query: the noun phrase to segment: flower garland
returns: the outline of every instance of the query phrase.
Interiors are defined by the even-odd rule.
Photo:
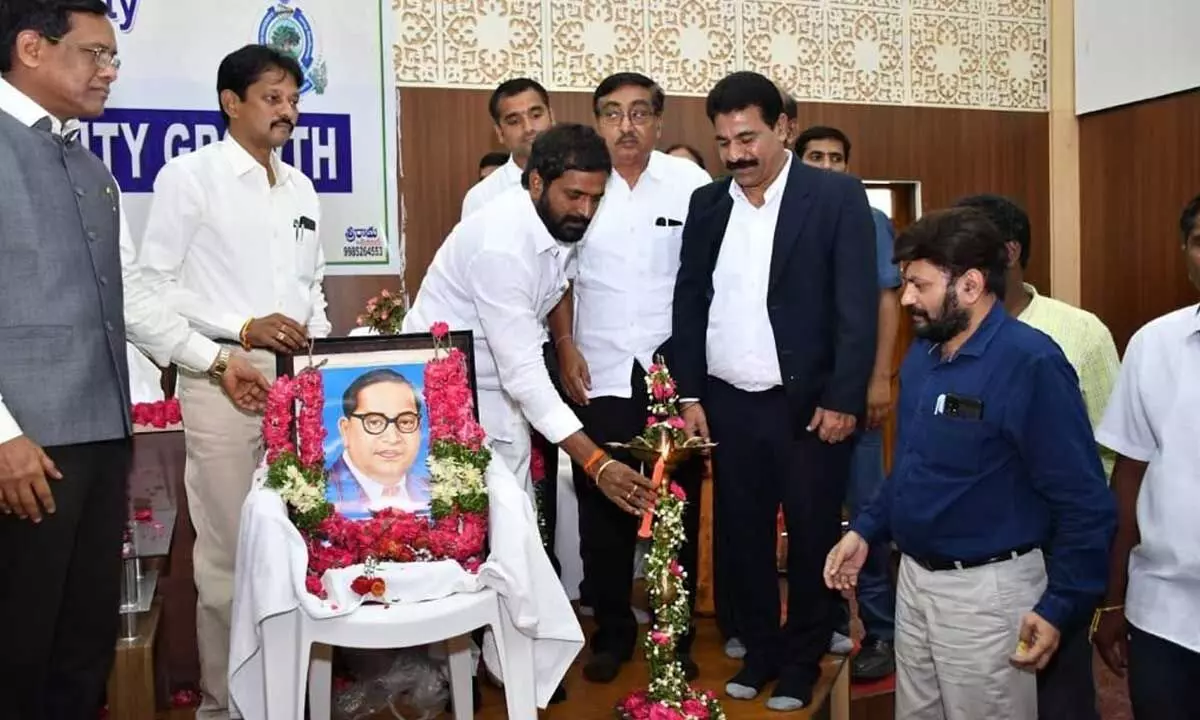
[[[482,564],[486,544],[488,500],[484,474],[491,459],[482,427],[475,421],[465,355],[456,348],[442,348],[449,331],[446,323],[435,323],[431,329],[435,342],[435,356],[424,369],[424,400],[429,413],[430,447],[427,463],[430,473],[431,511],[429,516],[389,508],[374,512],[367,520],[350,520],[338,513],[326,499],[322,377],[317,367],[308,367],[293,378],[280,377],[269,391],[263,425],[268,467],[266,487],[276,490],[286,503],[291,520],[303,536],[308,549],[307,589],[313,594],[325,597],[322,578],[327,570],[363,563],[368,567],[365,575],[355,580],[355,590],[366,588],[370,599],[382,596],[382,586],[372,581],[378,562],[415,562],[454,559],[472,573]],[[292,412],[298,406],[298,418]]]
[[[395,295],[386,289],[382,289],[378,296],[373,297],[367,301],[364,312],[356,318],[357,325],[361,327],[370,327],[376,330],[380,335],[395,335],[400,332],[403,319],[407,310],[403,296]]]
[[[677,560],[685,535],[683,518],[687,500],[686,494],[680,486],[668,481],[667,492],[659,494],[653,510],[654,520],[652,540],[645,571],[654,618],[652,629],[644,636],[643,645],[649,666],[650,681],[648,689],[634,692],[618,703],[615,714],[622,720],[725,720],[725,712],[713,692],[697,690],[688,684],[677,656],[677,642],[689,631],[691,620],[685,583],[687,573]],[[676,388],[667,368],[660,360],[649,368],[646,379],[648,393],[651,401],[646,428],[640,438],[645,446],[677,448],[685,444],[684,422],[679,413]]]
[[[136,426],[147,426],[161,429],[180,424],[182,420],[181,407],[177,398],[172,397],[164,400],[147,403],[135,403],[131,405],[131,416],[132,424]]]

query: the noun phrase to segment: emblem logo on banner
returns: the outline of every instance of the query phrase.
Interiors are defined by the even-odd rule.
[[[260,22],[258,32],[258,42],[271,47],[294,58],[299,63],[305,74],[304,82],[300,89],[302,95],[312,91],[319,95],[323,94],[328,84],[327,68],[323,59],[317,55],[312,25],[301,9],[290,5],[291,0],[282,0],[278,3],[268,8]]]

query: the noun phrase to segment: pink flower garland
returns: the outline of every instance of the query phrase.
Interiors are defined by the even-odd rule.
[[[292,441],[292,425],[295,394],[293,379],[287,376],[280,376],[271,387],[267,398],[262,429],[266,451],[267,464],[274,464],[283,454],[295,452],[295,447]]]
[[[136,403],[131,406],[131,420],[134,425],[149,426],[162,429],[182,422],[182,414],[178,398],[170,398],[165,400],[151,403]]]
[[[442,441],[462,446],[472,450],[480,450],[486,436],[481,426],[475,421],[473,411],[473,395],[468,382],[465,355],[457,348],[451,348],[446,357],[427,363],[424,370],[425,398],[430,418],[430,439],[433,444]]]

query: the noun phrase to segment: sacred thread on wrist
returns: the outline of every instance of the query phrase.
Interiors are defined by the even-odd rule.
[[[588,459],[583,465],[583,469],[588,476],[595,478],[596,474],[593,470],[609,456],[603,449],[597,449],[590,455]]]

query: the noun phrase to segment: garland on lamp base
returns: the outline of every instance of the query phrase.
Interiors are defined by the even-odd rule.
[[[352,589],[370,600],[380,600],[387,588],[375,575],[378,562],[415,562],[454,559],[472,573],[482,564],[488,525],[488,499],[484,475],[491,457],[482,428],[475,420],[465,357],[457,348],[442,349],[450,328],[440,321],[430,328],[435,340],[435,358],[426,364],[424,372],[424,397],[429,416],[430,447],[427,463],[430,473],[431,506],[429,516],[388,508],[373,512],[369,519],[359,520],[344,518],[326,498],[323,413],[324,393],[320,368],[310,366],[292,378],[281,376],[269,391],[263,427],[268,467],[266,486],[277,491],[287,506],[290,518],[303,537],[308,549],[307,589],[313,594],[325,598],[322,578],[326,570],[366,563],[365,575],[355,580]]]
[[[665,488],[660,489],[653,512],[654,518],[652,540],[645,571],[654,618],[652,629],[644,637],[643,646],[649,666],[649,687],[626,696],[615,708],[619,720],[724,720],[726,716],[714,693],[693,688],[687,683],[682,666],[677,656],[677,643],[691,626],[685,570],[678,561],[678,554],[685,537],[683,518],[687,500],[684,490],[664,475]],[[659,463],[665,463],[672,451],[697,445],[685,439],[683,419],[679,416],[677,392],[669,371],[660,360],[650,367],[646,379],[648,393],[651,399],[646,429],[630,446],[661,449]]]

